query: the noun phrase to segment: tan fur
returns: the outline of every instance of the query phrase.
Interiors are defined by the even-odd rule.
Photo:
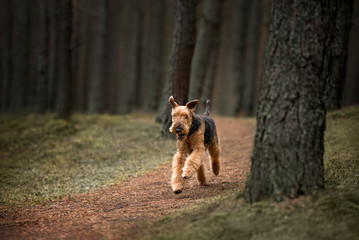
[[[174,100],[172,96],[170,96],[169,101],[172,107],[172,124],[169,130],[173,133],[177,134],[177,151],[173,158],[172,169],[173,170],[171,182],[172,188],[176,194],[182,192],[184,185],[184,179],[187,179],[191,177],[196,173],[197,180],[200,185],[206,185],[206,180],[204,166],[203,162],[205,150],[204,141],[205,124],[202,119],[199,129],[190,136],[187,136],[191,127],[193,117],[195,108],[198,103],[198,100],[190,101],[184,106],[179,106]],[[215,175],[219,175],[220,165],[219,157],[220,151],[217,132],[215,130],[213,139],[208,148],[211,158],[211,162],[212,170]]]

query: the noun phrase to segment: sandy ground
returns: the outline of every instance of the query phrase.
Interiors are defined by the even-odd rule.
[[[186,181],[185,189],[181,194],[175,195],[170,188],[171,166],[170,162],[136,177],[131,178],[117,184],[84,194],[74,195],[65,199],[14,209],[0,211],[0,239],[120,239],[128,229],[143,221],[151,221],[170,213],[199,203],[210,197],[217,195],[225,195],[243,188],[250,166],[250,158],[253,142],[254,124],[241,120],[221,118],[215,118],[219,134],[222,149],[221,160],[221,172],[217,177],[210,171],[208,163],[206,166],[207,186],[199,186],[194,177]]]

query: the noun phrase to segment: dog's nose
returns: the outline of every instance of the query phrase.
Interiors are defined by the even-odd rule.
[[[177,128],[175,129],[176,133],[180,133],[181,132],[181,128]]]

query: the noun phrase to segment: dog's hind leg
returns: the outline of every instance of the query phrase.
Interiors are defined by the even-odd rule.
[[[215,175],[218,175],[220,170],[220,158],[219,160],[220,154],[220,149],[217,136],[212,142],[209,146],[208,149],[210,154],[212,170]]]
[[[198,183],[201,185],[206,185],[206,183],[205,170],[204,165],[203,162],[197,171],[197,175],[196,175]]]

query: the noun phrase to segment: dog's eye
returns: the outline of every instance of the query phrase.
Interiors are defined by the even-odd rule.
[[[188,116],[186,115],[183,117],[186,119],[188,119]]]

